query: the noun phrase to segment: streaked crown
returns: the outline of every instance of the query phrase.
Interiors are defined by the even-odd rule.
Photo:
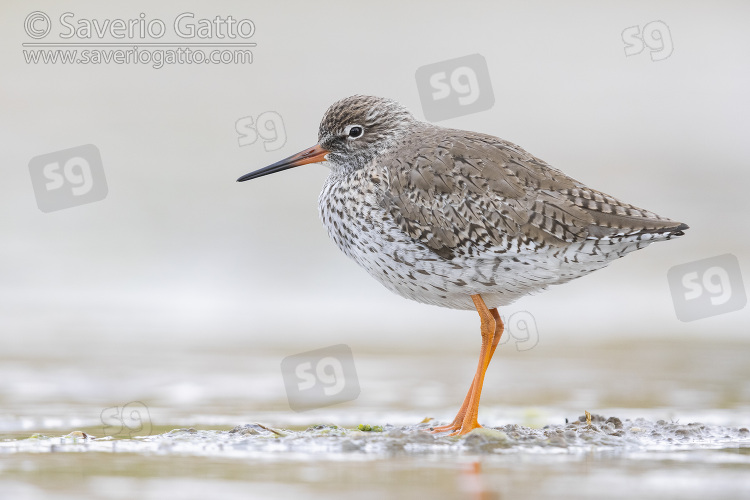
[[[329,107],[322,120],[319,128],[318,143],[330,152],[327,158],[333,165],[360,167],[366,164],[379,152],[391,146],[397,139],[408,131],[410,125],[416,121],[408,109],[396,101],[390,99],[373,96],[355,95],[338,101]]]

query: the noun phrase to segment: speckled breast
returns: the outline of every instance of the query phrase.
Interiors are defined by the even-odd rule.
[[[376,169],[361,169],[344,176],[333,172],[328,178],[319,197],[319,213],[322,221],[334,243],[388,289],[402,296],[419,302],[457,309],[474,310],[471,294],[480,293],[490,308],[508,304],[522,296],[542,289],[557,278],[555,270],[549,267],[546,256],[490,255],[480,257],[444,259],[426,246],[403,233],[384,209],[380,205],[382,198],[379,194],[380,178]]]

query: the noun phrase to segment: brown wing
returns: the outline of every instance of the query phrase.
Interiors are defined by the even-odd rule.
[[[379,202],[404,232],[446,258],[453,258],[462,246],[460,253],[471,252],[470,247],[496,251],[522,251],[524,247],[561,246],[588,238],[601,238],[619,235],[682,229],[680,224],[591,189],[550,166],[513,144],[491,136],[437,128],[431,136],[423,130],[419,135],[421,143],[411,142],[398,149],[414,151],[409,158],[388,154],[379,162],[383,178]]]

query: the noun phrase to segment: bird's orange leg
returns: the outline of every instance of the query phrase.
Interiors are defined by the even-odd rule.
[[[482,348],[480,354],[479,365],[471,386],[458,413],[451,424],[432,428],[431,432],[436,433],[448,431],[454,431],[451,435],[467,433],[480,426],[477,421],[478,407],[484,376],[501,338],[504,327],[496,308],[488,309],[480,295],[478,294],[472,296],[481,320]]]
[[[460,429],[465,415],[470,402],[473,391],[476,383],[477,375],[475,374],[474,378],[461,407],[451,424],[435,427],[430,429],[431,432],[436,433],[444,432],[449,430],[454,431]],[[489,310],[495,320],[495,332],[490,350],[488,365],[491,361],[499,342],[504,331],[504,326],[499,316],[498,309],[494,308]]]

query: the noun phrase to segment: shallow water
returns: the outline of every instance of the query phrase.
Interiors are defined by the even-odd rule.
[[[90,344],[87,350],[39,345],[33,353],[7,352],[0,365],[0,498],[208,498],[279,498],[294,495],[304,498],[504,498],[736,498],[750,495],[750,368],[746,362],[750,349],[745,343],[652,343],[540,346],[524,353],[502,345],[488,373],[479,419],[487,427],[459,439],[425,432],[426,428],[449,420],[462,400],[476,362],[469,354],[354,352],[361,394],[355,401],[300,413],[289,410],[279,362],[293,352],[260,351],[242,346],[177,346],[150,349],[124,344],[113,353]],[[585,422],[584,410],[594,414],[590,425]]]

